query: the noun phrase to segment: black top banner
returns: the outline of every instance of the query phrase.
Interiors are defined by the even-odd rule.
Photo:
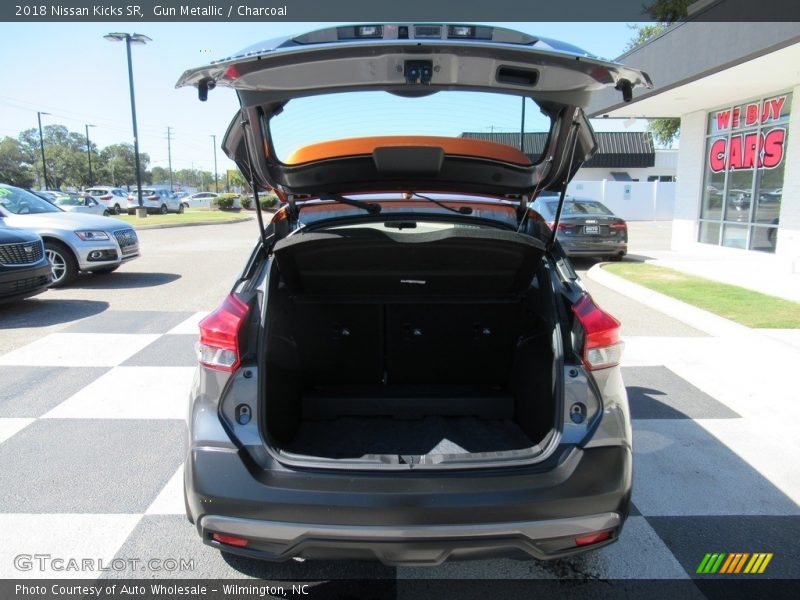
[[[23,22],[220,22],[284,21],[303,22],[317,21],[388,22],[475,21],[486,22],[509,21],[617,21],[640,22],[653,20],[659,5],[677,4],[674,0],[617,0],[611,1],[583,0],[272,0],[12,0],[0,2],[0,20]],[[794,0],[698,0],[688,6],[689,19],[705,21],[800,21],[800,4]],[[648,10],[655,5],[656,11]]]

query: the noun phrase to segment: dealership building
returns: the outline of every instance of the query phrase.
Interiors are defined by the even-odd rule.
[[[738,23],[693,21],[691,11],[689,20],[671,26],[665,32],[619,57],[618,62],[647,71],[656,87],[636,90],[632,102],[624,103],[619,92],[608,90],[596,95],[586,112],[592,117],[627,118],[676,117],[682,119],[677,163],[672,245],[674,250],[701,249],[724,255],[737,256],[742,252],[756,252],[774,255],[774,262],[787,265],[792,272],[800,272],[800,23]]]

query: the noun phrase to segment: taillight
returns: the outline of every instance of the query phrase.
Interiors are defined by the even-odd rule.
[[[627,224],[623,221],[621,222],[615,222],[610,224],[609,227],[610,230],[623,230],[627,229]]]
[[[241,360],[241,354],[239,340],[240,331],[245,322],[249,307],[236,296],[231,293],[224,301],[221,306],[206,317],[199,323],[200,337],[198,348],[198,358],[201,365],[217,370],[227,372],[234,372],[238,367]]]
[[[113,198],[114,197],[110,194],[105,195],[99,197],[102,200],[109,200]]]
[[[557,227],[557,231],[562,231],[572,229],[576,227],[577,226],[573,224],[563,223],[559,223]]]
[[[573,313],[583,329],[583,342],[582,355],[585,366],[590,370],[596,370],[611,367],[619,364],[624,344],[620,338],[620,322],[612,316],[595,305],[591,297],[587,293],[572,308]]]

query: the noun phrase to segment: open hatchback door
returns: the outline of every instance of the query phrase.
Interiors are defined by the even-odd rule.
[[[560,188],[596,149],[593,133],[582,111],[592,91],[608,86],[615,87],[629,100],[633,86],[653,86],[646,73],[599,59],[573,46],[491,26],[448,24],[376,24],[327,28],[299,36],[268,41],[248,48],[235,56],[184,72],[176,86],[195,85],[202,101],[212,89],[222,86],[236,89],[241,105],[228,130],[222,147],[250,181],[276,190],[284,197],[381,190],[453,191],[500,196],[530,197],[536,190]],[[411,134],[323,146],[324,136],[303,144],[311,148],[288,147],[282,156],[276,118],[299,100],[321,95],[335,95],[339,100],[325,100],[333,108],[349,102],[353,92],[371,92],[408,100],[407,104],[439,94],[467,93],[478,99],[474,110],[499,114],[509,111],[490,100],[502,95],[533,100],[539,138],[534,149],[516,147],[521,153],[500,149],[490,141],[474,142],[455,129],[430,127],[431,123],[400,118],[404,109],[396,109],[382,123],[392,122],[393,131]],[[337,108],[322,120],[321,131],[341,118]],[[297,121],[293,131],[313,126],[307,121]],[[349,131],[364,131],[361,123],[350,126]],[[451,105],[442,109],[445,115],[455,111]],[[346,128],[339,137],[353,138]],[[371,129],[369,136],[385,133]],[[461,141],[441,140],[447,136]]]

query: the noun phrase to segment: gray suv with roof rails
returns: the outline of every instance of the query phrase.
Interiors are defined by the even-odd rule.
[[[615,86],[627,100],[633,87],[653,85],[645,73],[596,58],[572,46],[493,26],[388,24],[328,28],[251,47],[239,55],[184,72],[177,86],[196,86],[201,101],[218,86],[234,88],[240,98],[222,147],[258,192],[274,190],[283,205],[270,219],[260,214],[259,240],[227,298],[199,324],[198,370],[191,389],[184,477],[186,513],[204,542],[225,552],[276,561],[292,558],[377,559],[388,565],[435,565],[449,559],[512,555],[548,559],[599,548],[617,541],[629,511],[632,480],[632,444],[629,408],[619,366],[623,349],[619,323],[590,298],[545,219],[529,206],[540,190],[560,190],[598,147],[583,109],[593,91]],[[530,123],[550,133],[540,155],[532,156],[508,145],[453,136],[456,120],[518,109],[520,95],[541,111]]]

